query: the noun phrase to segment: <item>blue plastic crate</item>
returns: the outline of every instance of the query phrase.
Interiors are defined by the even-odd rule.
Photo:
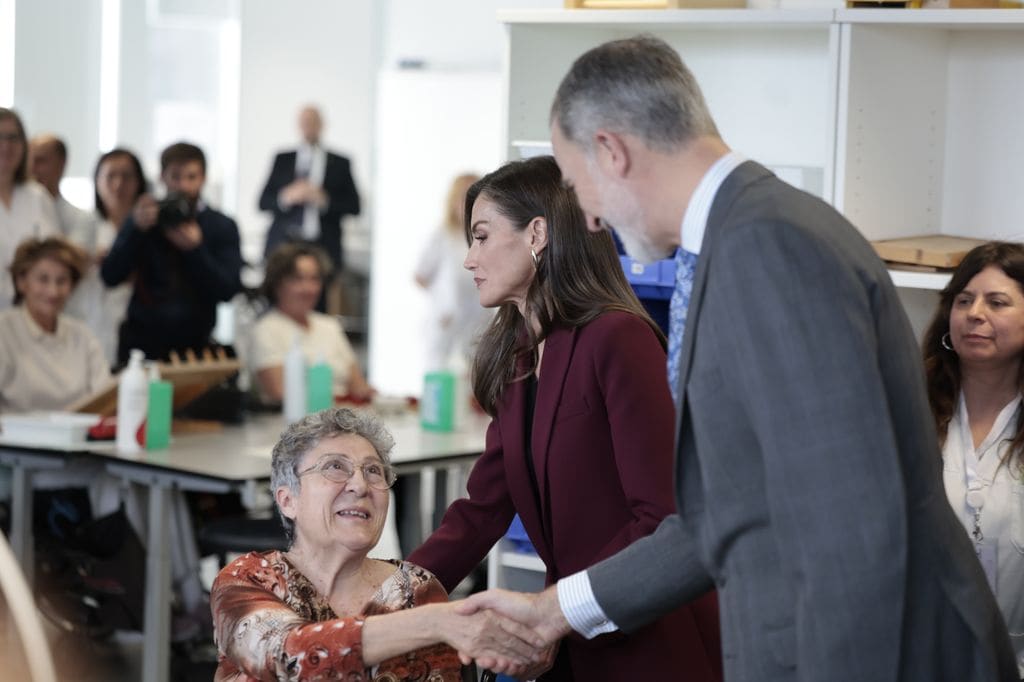
[[[648,264],[639,263],[628,256],[620,255],[620,260],[627,280],[633,288],[639,299],[660,300],[667,300],[671,298],[675,283],[675,264],[674,259],[665,259]]]
[[[516,514],[513,519],[505,536],[511,543],[515,550],[522,553],[536,553],[535,549],[527,534],[518,514]]]

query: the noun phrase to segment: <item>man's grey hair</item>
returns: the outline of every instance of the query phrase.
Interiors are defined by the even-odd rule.
[[[346,434],[361,436],[373,446],[377,454],[386,465],[390,466],[390,454],[394,447],[394,439],[384,424],[369,412],[358,412],[345,408],[332,408],[308,415],[287,427],[282,433],[272,452],[271,491],[275,493],[276,505],[276,489],[287,486],[295,496],[299,494],[301,485],[298,473],[298,466],[304,455],[314,448],[324,439]],[[278,505],[277,509],[290,547],[294,539],[294,522],[283,514]]]
[[[650,35],[639,35],[631,38],[609,42],[588,51],[576,60],[558,88],[551,110],[550,122],[558,124],[566,139],[581,146],[589,155],[596,130],[601,129],[638,136],[651,150],[672,153],[697,136],[719,134],[696,80],[673,48],[663,41]]]

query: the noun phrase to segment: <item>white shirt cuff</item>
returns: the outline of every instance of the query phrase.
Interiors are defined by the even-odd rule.
[[[584,570],[558,581],[556,589],[560,607],[571,627],[587,639],[591,639],[599,635],[615,631],[619,628],[607,617],[594,596],[588,574]]]

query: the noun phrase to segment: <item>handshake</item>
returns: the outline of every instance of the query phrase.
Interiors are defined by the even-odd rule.
[[[455,615],[447,642],[458,651],[464,665],[475,661],[479,667],[523,679],[533,679],[551,667],[554,661],[558,641],[572,631],[561,610],[555,585],[540,593],[526,594],[497,589],[473,595],[466,599],[451,604]]]

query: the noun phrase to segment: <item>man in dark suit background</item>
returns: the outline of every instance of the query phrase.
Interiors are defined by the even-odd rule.
[[[321,144],[323,121],[319,110],[313,106],[306,106],[300,111],[298,123],[303,140],[297,149],[280,153],[275,157],[272,170],[260,197],[259,206],[261,210],[273,212],[273,220],[266,235],[265,256],[283,242],[300,240],[316,243],[328,253],[337,275],[343,265],[342,240],[342,220],[345,215],[358,215],[360,211],[360,199],[352,177],[348,158],[325,149]]]
[[[912,682],[1019,680],[1006,628],[973,550],[944,496],[938,444],[925,393],[922,362],[912,332],[886,268],[855,228],[829,205],[778,180],[769,170],[732,152],[721,139],[693,75],[670,46],[653,37],[639,37],[600,45],[577,59],[559,88],[551,114],[552,147],[566,182],[574,187],[592,230],[614,226],[631,254],[643,260],[662,259],[679,247],[668,377],[676,390],[676,514],[666,517],[655,533],[535,596],[500,591],[471,596],[462,612],[490,607],[530,625],[552,642],[574,630],[588,637],[619,629],[628,633],[710,588],[719,590],[725,678],[731,682],[891,681]],[[487,668],[512,669],[498,657],[477,659]]]

